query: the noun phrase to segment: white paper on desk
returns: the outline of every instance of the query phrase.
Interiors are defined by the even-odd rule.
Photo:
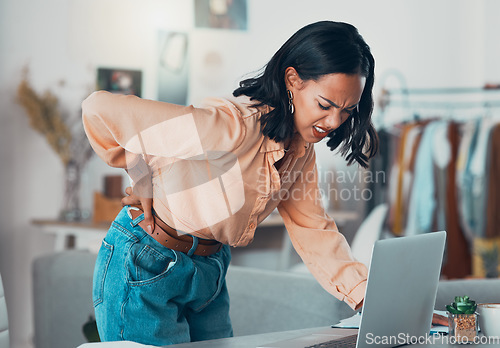
[[[334,328],[347,328],[358,329],[360,325],[361,319],[361,313],[357,312],[354,316],[340,320],[340,322],[331,326]]]
[[[348,328],[355,329],[359,328],[361,320],[361,313],[359,312],[353,316],[348,318],[343,319],[338,323],[331,326],[334,328]],[[448,333],[448,327],[446,326],[437,325],[431,327],[430,334],[441,333]],[[447,316],[446,311],[434,310],[434,313],[445,316]]]

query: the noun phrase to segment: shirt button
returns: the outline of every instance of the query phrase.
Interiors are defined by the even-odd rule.
[[[255,223],[250,223],[249,226],[250,229],[254,229],[256,227]]]

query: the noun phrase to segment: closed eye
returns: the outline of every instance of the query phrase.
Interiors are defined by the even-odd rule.
[[[357,107],[350,109],[345,109],[346,112],[350,115],[351,115],[355,112],[356,108]]]
[[[347,109],[342,109],[341,112],[346,113],[350,116],[358,109],[359,105],[358,103],[345,108]],[[326,101],[332,106],[337,107],[335,108],[340,108],[339,106],[334,103],[330,100],[320,95],[319,96],[319,97]],[[326,107],[319,102],[318,103],[319,107],[323,110],[329,110],[330,108],[330,106]]]
[[[325,106],[318,102],[318,106],[323,110],[328,110],[332,107],[330,106]]]

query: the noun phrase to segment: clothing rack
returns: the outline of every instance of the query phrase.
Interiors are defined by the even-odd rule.
[[[451,278],[461,278],[469,275],[482,276],[486,273],[486,261],[477,261],[483,259],[477,243],[483,243],[485,250],[494,250],[489,238],[497,237],[497,211],[488,208],[497,206],[493,202],[500,201],[499,189],[495,185],[500,174],[498,162],[500,151],[500,108],[500,88],[407,88],[401,76],[397,75],[401,88],[383,89],[378,100],[377,117],[374,117],[380,141],[378,155],[369,162],[372,175],[382,171],[390,176],[388,182],[371,182],[369,188],[373,194],[374,199],[366,204],[368,211],[381,204],[388,204],[387,229],[398,235],[422,231],[446,229],[453,246],[447,249],[446,261],[443,266],[443,274]],[[411,199],[420,195],[423,199]],[[468,125],[467,121],[478,121]],[[434,120],[443,122],[432,124]],[[430,206],[434,210],[429,213]]]
[[[422,101],[414,102],[409,105],[404,101],[393,101],[387,106],[410,107],[426,108],[435,109],[444,109],[448,110],[455,109],[463,109],[484,108],[486,109],[500,107],[500,100],[496,101],[481,101],[459,102],[451,102],[429,101]]]
[[[384,120],[387,109],[393,107],[406,109],[413,115],[413,119],[420,119],[420,114],[415,110],[436,110],[436,112],[444,111],[450,113],[454,113],[458,110],[465,111],[473,111],[480,110],[489,112],[492,108],[500,108],[500,85],[487,86],[483,87],[464,87],[424,88],[405,88],[407,87],[388,89],[382,88],[380,95],[378,99],[378,104],[380,112],[378,117],[381,125],[385,124]]]
[[[418,106],[434,108],[447,108],[445,109],[455,108],[500,107],[500,86],[497,86],[489,88],[478,87],[474,88],[469,87],[459,88],[412,88],[390,89],[383,92],[386,96],[388,105],[401,106],[409,106],[416,102]],[[480,97],[482,99],[463,102],[462,101],[425,101],[420,100],[413,102],[408,99],[412,96],[425,97],[434,96],[446,96],[444,95],[452,96],[465,95]],[[390,96],[402,96],[403,100],[393,100]],[[491,98],[495,96],[496,94],[496,98]]]
[[[451,88],[447,87],[443,88],[411,88],[389,89],[390,94],[401,94],[399,93],[408,94],[461,94],[468,93],[466,94],[475,93],[481,93],[500,92],[500,86],[493,87],[461,87]]]

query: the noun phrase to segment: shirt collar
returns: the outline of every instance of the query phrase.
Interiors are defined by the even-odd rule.
[[[281,151],[279,150],[284,151],[284,144],[281,142],[276,142],[268,137],[267,136],[263,136],[263,142],[260,149],[260,152],[266,152]]]
[[[302,157],[311,144],[304,141],[304,140],[298,133],[293,137],[289,150],[294,152],[298,158]],[[268,137],[264,136],[263,142],[259,152],[266,152],[281,151],[284,153],[284,142],[276,142]]]

